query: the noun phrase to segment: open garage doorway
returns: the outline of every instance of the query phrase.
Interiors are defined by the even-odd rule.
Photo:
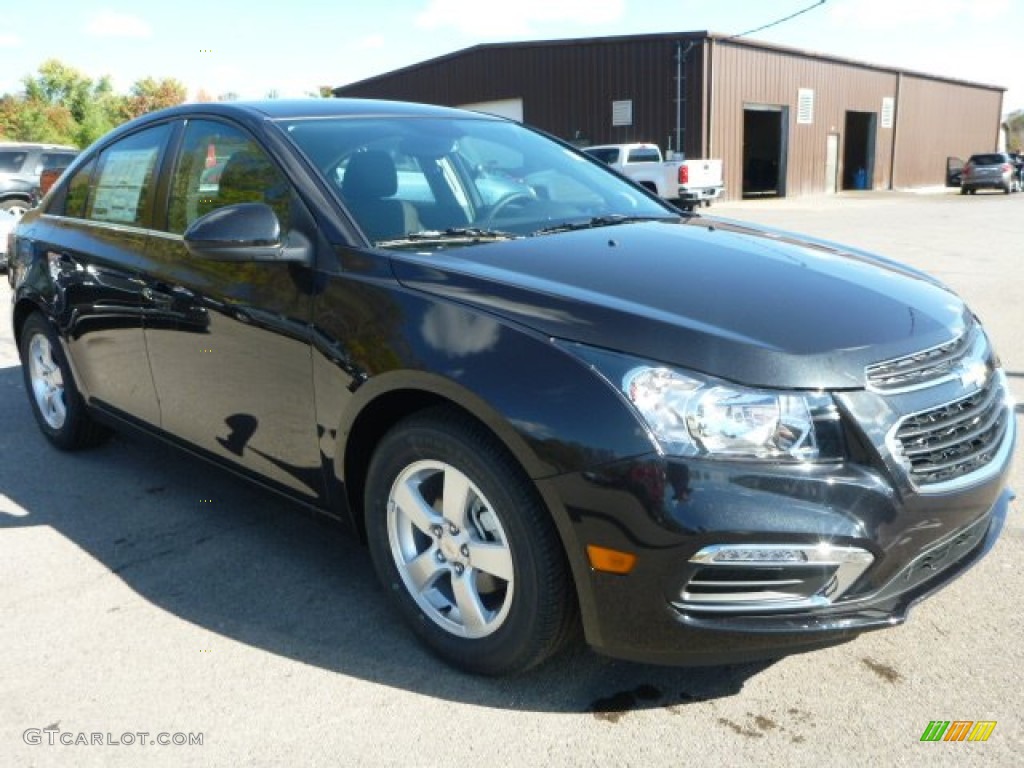
[[[742,189],[744,197],[785,197],[786,163],[786,149],[788,145],[788,108],[783,106],[761,105],[745,105],[743,127],[743,180]]]
[[[875,144],[877,113],[866,112],[846,111],[843,159],[843,178],[842,189],[847,190],[864,190],[873,188]]]

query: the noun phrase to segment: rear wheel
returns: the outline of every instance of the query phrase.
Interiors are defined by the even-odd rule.
[[[40,313],[33,313],[26,321],[20,337],[20,352],[25,383],[34,415],[41,430],[51,443],[63,450],[74,450],[93,446],[103,441],[109,434],[108,430],[92,420],[76,387],[58,338],[50,323]]]
[[[383,438],[370,464],[366,492],[366,526],[372,560],[387,593],[422,641],[449,664],[470,672],[491,675],[519,673],[549,658],[564,643],[576,621],[574,591],[559,540],[549,515],[517,464],[485,429],[453,410],[437,409],[405,419]]]

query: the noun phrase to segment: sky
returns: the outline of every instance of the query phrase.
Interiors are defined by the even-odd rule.
[[[0,93],[20,92],[22,79],[48,58],[56,58],[94,78],[109,74],[119,92],[145,76],[177,78],[187,86],[192,99],[201,89],[214,96],[232,92],[244,98],[300,96],[324,86],[343,85],[482,43],[704,30],[737,35],[815,5],[815,0],[497,0],[293,0],[265,3],[254,0],[179,0],[161,3],[115,0],[48,0],[45,4],[5,2],[0,15]],[[795,18],[749,36],[754,39],[873,63],[1009,88],[1004,100],[1004,113],[1024,108],[1024,67],[1014,60],[1021,55],[1020,30],[1024,30],[1024,0],[827,0]]]

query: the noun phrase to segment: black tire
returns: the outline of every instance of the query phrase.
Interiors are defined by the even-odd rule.
[[[561,544],[549,514],[518,464],[485,428],[453,409],[436,408],[412,416],[396,425],[381,441],[371,461],[366,484],[365,509],[368,543],[374,567],[389,597],[420,639],[438,656],[460,670],[486,675],[517,674],[542,662],[563,647],[578,625],[575,591]]]
[[[967,188],[961,187],[960,190],[960,194],[963,195],[967,195],[969,190]]]
[[[26,391],[36,420],[42,432],[53,445],[62,450],[76,450],[92,447],[104,441],[111,434],[107,428],[93,421],[76,386],[58,337],[51,324],[37,311],[27,318],[19,339],[19,348]]]

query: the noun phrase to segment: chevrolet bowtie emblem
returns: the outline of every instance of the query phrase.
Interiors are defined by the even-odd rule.
[[[989,369],[987,363],[981,360],[973,360],[964,363],[961,367],[959,377],[962,384],[965,388],[969,387],[973,384],[975,388],[982,389],[987,382],[989,375]]]

